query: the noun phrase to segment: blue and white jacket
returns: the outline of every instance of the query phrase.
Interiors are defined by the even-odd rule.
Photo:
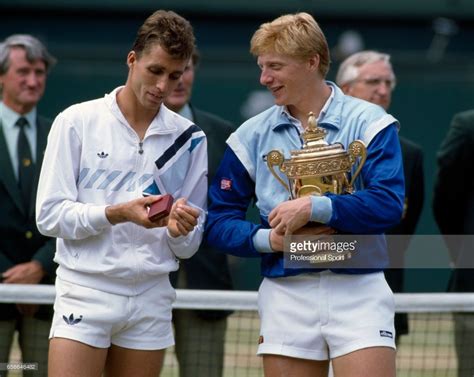
[[[103,98],[74,105],[59,114],[55,120],[50,133],[39,182],[36,208],[38,229],[45,235],[58,238],[55,260],[59,265],[57,275],[63,280],[121,295],[137,295],[155,285],[160,277],[178,268],[177,258],[187,258],[195,253],[202,239],[205,219],[207,187],[207,145],[204,133],[190,121],[171,111],[163,105],[150,125],[142,142],[123,116],[116,101],[118,88]],[[189,235],[173,238],[168,233],[166,227],[147,229],[130,222],[111,225],[105,215],[105,206],[129,201],[141,197],[145,194],[160,194],[171,193],[175,198],[186,197],[189,203],[202,210],[198,225]]]
[[[300,269],[284,269],[282,253],[270,253],[268,215],[279,203],[288,200],[288,192],[272,175],[266,163],[266,154],[273,149],[280,150],[288,159],[291,150],[299,150],[302,146],[300,135],[303,131],[302,125],[281,106],[274,106],[243,123],[227,140],[228,148],[210,189],[209,197],[210,201],[206,231],[207,242],[219,249],[238,256],[262,258],[261,271],[263,276],[272,277],[295,275],[307,271]],[[319,115],[318,124],[327,130],[326,141],[330,144],[338,142],[347,150],[349,144],[356,139],[362,140],[368,148],[368,157],[355,184],[356,192],[351,195],[337,195],[313,196],[311,220],[326,224],[344,233],[361,234],[380,234],[401,220],[404,196],[404,184],[402,160],[398,136],[398,122],[380,107],[346,95],[333,83],[327,82],[333,92]],[[364,261],[354,261],[355,265],[362,265],[373,271],[385,268],[388,262],[385,240],[383,236],[373,238],[372,246],[353,257],[364,258]],[[258,225],[245,220],[246,210],[253,199],[257,203],[262,223]],[[362,273],[370,271],[361,269],[335,270],[335,272]],[[282,173],[278,172],[283,180],[288,180]]]

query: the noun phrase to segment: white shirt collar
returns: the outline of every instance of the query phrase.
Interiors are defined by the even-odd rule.
[[[157,134],[166,134],[174,132],[178,129],[170,117],[170,114],[175,114],[162,103],[157,114],[152,121],[147,131],[146,130],[146,135]],[[118,105],[117,98],[118,92],[124,88],[124,86],[116,87],[111,93],[105,94],[104,99],[106,104],[117,119],[122,123],[128,127],[131,127],[122,112]]]
[[[31,127],[36,127],[36,114],[37,112],[36,107],[26,114],[22,115],[18,113],[11,109],[2,102],[0,102],[0,117],[3,127],[7,129],[11,129],[14,128],[17,121],[20,117],[25,117]]]
[[[331,93],[320,112],[316,120],[318,124],[321,118],[322,119],[323,119],[329,108],[329,107],[335,96],[335,91],[331,85],[329,85],[330,90],[331,88]],[[304,130],[300,121],[291,115],[289,111],[288,110],[287,106],[282,106],[282,113],[287,117],[289,121],[297,127],[301,132],[304,131]]]

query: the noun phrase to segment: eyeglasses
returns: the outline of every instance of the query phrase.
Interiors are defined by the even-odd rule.
[[[383,84],[390,88],[392,91],[395,87],[396,85],[396,81],[393,77],[393,79],[383,78],[366,78],[364,79],[358,79],[353,81],[356,82],[362,82],[367,85],[371,87],[377,87]]]

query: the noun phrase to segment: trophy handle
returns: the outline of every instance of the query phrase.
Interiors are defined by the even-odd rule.
[[[275,172],[273,167],[276,165],[280,167],[280,171],[284,161],[284,157],[283,154],[276,150],[273,150],[268,153],[266,157],[267,165],[270,171],[275,178],[289,191],[290,191],[289,186],[281,179],[279,175]]]
[[[348,150],[352,164],[354,164],[357,158],[360,157],[361,159],[359,165],[350,182],[348,187],[352,188],[353,184],[360,173],[363,166],[366,160],[367,154],[367,150],[364,143],[359,140],[354,140],[349,146]]]

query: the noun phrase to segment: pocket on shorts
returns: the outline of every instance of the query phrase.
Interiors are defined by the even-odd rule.
[[[142,297],[147,300],[151,300],[160,304],[158,305],[167,304],[171,304],[176,301],[176,291],[171,284],[168,276],[163,276],[163,280],[161,280],[155,285],[150,288],[146,291],[141,294]]]
[[[172,285],[169,278],[169,276],[168,274],[166,281],[167,279],[167,286],[169,291],[169,295],[167,295],[167,298],[168,296],[173,304],[176,300],[176,296],[177,297],[175,288]]]
[[[54,311],[58,311],[59,309],[59,302],[65,301],[64,300],[71,292],[73,288],[73,284],[72,284],[57,277],[56,279],[55,286],[55,299],[53,309],[54,307]]]
[[[391,305],[394,311],[395,309],[395,297],[393,292],[385,278],[383,273],[381,273],[383,278],[384,284],[385,282],[384,286],[387,293],[388,297],[390,297]]]
[[[371,284],[372,284],[372,294],[375,299],[378,300],[378,306],[385,306],[389,310],[394,313],[395,311],[395,300],[394,295],[384,276],[383,272],[378,272],[373,275],[374,279]]]
[[[56,298],[63,297],[67,296],[71,291],[73,288],[73,284],[66,281],[62,280],[58,277],[57,276],[55,284],[55,288]]]
[[[268,279],[264,277],[262,280],[258,290],[257,300],[258,312],[260,319],[262,316],[261,309],[259,309],[264,307],[263,299],[264,301],[265,299],[265,294],[264,292],[266,288]]]

